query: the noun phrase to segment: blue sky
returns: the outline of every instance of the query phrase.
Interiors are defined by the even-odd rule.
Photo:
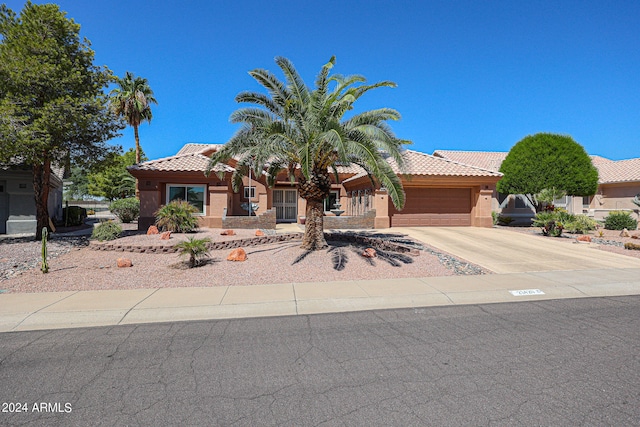
[[[154,120],[140,127],[141,145],[150,159],[173,155],[186,142],[225,143],[239,127],[228,122],[229,115],[240,106],[233,99],[240,91],[261,89],[246,72],[257,67],[279,72],[273,60],[277,55],[289,58],[310,86],[323,63],[336,54],[335,73],[364,75],[369,81],[392,80],[399,85],[394,89],[383,88],[369,93],[355,104],[358,111],[382,107],[396,108],[402,115],[402,121],[390,123],[398,137],[413,141],[412,149],[430,153],[437,149],[507,151],[524,136],[542,131],[569,134],[589,152],[616,160],[640,156],[640,1],[378,1],[266,1],[223,0],[172,1],[70,0],[56,3],[82,26],[81,34],[92,42],[97,64],[106,65],[121,77],[127,70],[148,79],[159,103],[153,110]],[[132,148],[133,132],[128,129],[112,143]],[[25,2],[10,0],[6,4],[17,13]]]

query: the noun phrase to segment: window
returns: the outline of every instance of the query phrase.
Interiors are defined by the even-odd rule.
[[[330,211],[333,209],[335,209],[334,206],[337,203],[339,203],[339,192],[337,191],[331,191],[329,195],[329,196],[324,199],[324,211]]]
[[[167,203],[176,200],[182,200],[188,202],[197,208],[199,214],[204,215],[205,213],[205,185],[187,185],[167,184]]]
[[[255,198],[255,187],[251,186],[253,187],[244,187],[244,198],[246,199],[251,198],[251,199]]]

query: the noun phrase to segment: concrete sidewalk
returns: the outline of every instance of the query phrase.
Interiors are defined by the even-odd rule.
[[[0,294],[0,332],[84,327],[232,318],[297,315],[378,309],[423,307],[465,304],[509,302],[567,298],[640,295],[640,268],[551,271],[470,276],[458,276],[335,282],[297,283],[251,286],[236,286],[205,288],[171,288],[112,291],[89,291],[13,294]]]

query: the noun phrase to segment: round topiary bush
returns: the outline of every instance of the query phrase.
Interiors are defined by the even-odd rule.
[[[92,239],[95,239],[99,241],[106,241],[113,240],[119,237],[123,231],[120,225],[112,221],[109,221],[101,223],[95,227],[92,233]]]
[[[604,228],[610,230],[622,230],[626,228],[628,230],[635,230],[637,227],[637,220],[631,217],[631,212],[627,211],[612,211],[605,219],[605,223]]]
[[[126,198],[117,200],[111,203],[109,207],[110,211],[120,219],[124,223],[129,223],[135,220],[139,217],[140,209],[140,201],[136,198]]]

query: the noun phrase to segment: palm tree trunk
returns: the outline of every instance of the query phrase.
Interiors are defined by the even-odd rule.
[[[303,237],[302,248],[306,250],[318,250],[326,248],[328,245],[324,236],[323,224],[324,208],[323,201],[308,199],[306,202],[306,209],[305,232]]]

